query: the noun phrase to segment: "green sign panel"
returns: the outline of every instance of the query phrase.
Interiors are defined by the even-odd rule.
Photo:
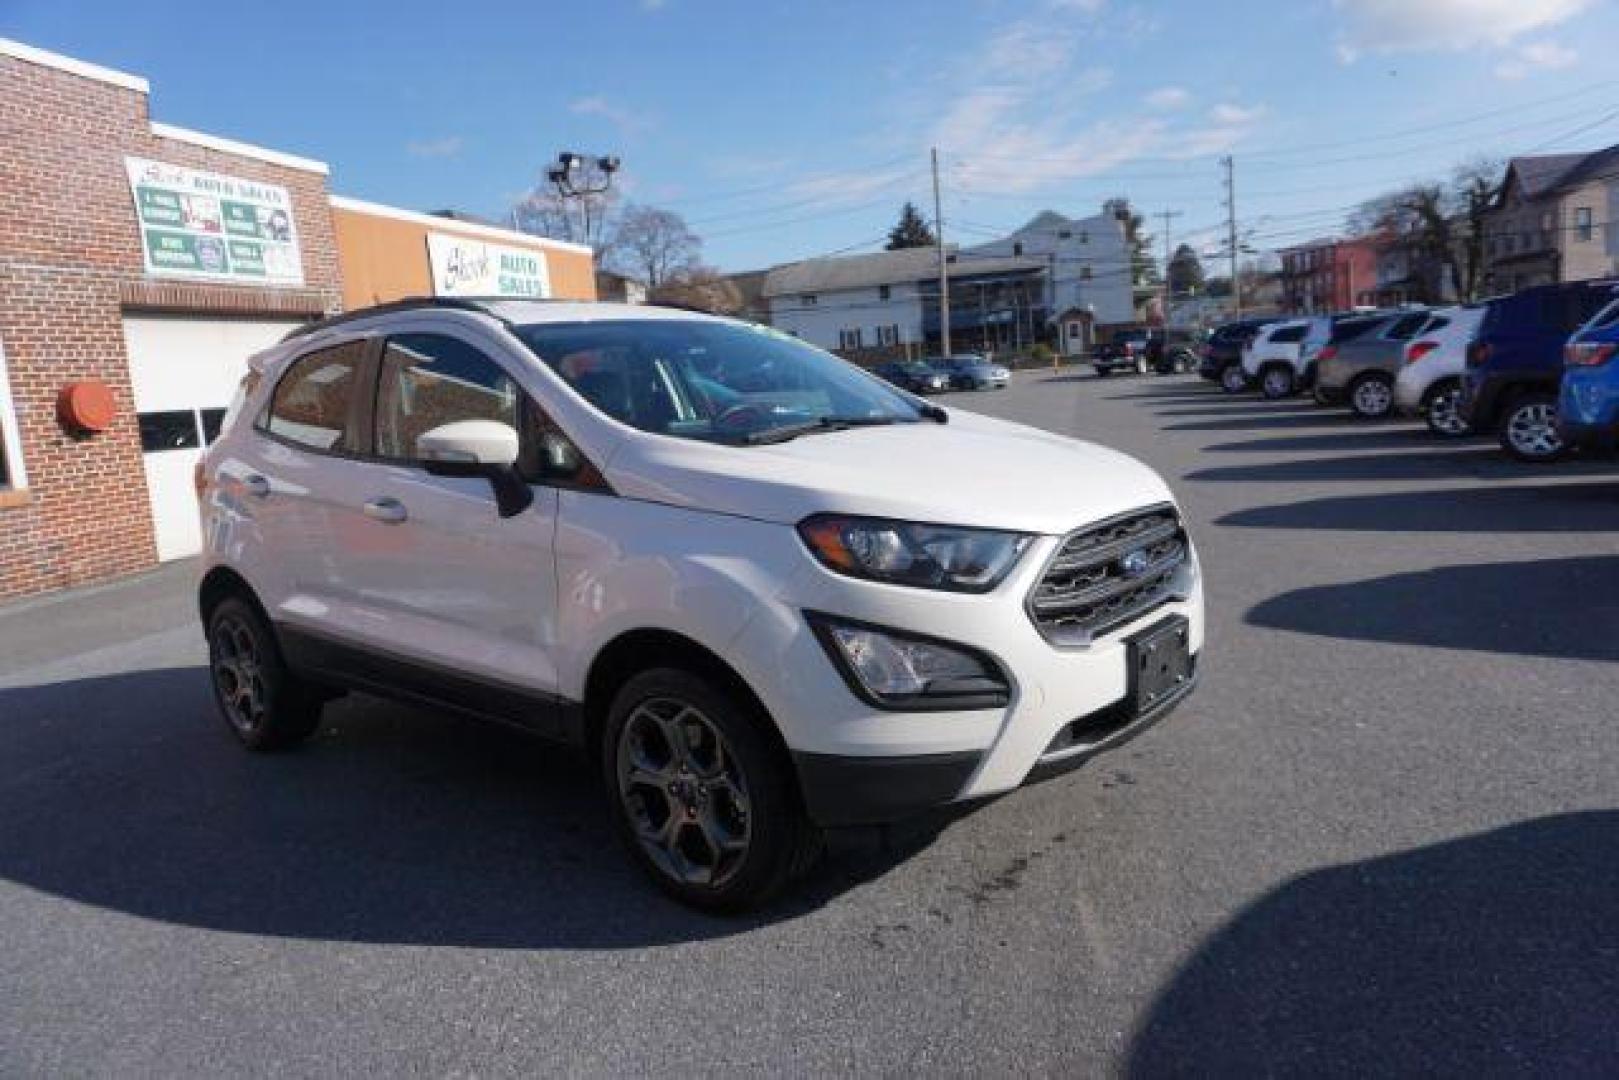
[[[125,159],[140,226],[147,273],[155,275],[189,277],[256,284],[295,285],[303,282],[300,254],[290,199],[284,187],[137,158]]]

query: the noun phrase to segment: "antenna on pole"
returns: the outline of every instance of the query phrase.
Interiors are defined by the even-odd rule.
[[[1234,308],[1233,317],[1240,317],[1243,306],[1238,264],[1239,260],[1239,252],[1234,177],[1234,159],[1230,154],[1221,159],[1225,174],[1226,199],[1225,203],[1228,213],[1227,222],[1231,285]]]
[[[937,147],[931,153],[933,191],[935,208],[934,232],[937,253],[940,295],[939,300],[941,340],[941,355],[947,357],[951,355],[950,320],[947,261],[945,249]]]

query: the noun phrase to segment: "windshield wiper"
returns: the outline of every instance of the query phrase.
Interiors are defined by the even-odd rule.
[[[802,435],[843,430],[858,427],[885,426],[893,424],[914,422],[899,417],[885,416],[826,416],[810,421],[751,432],[741,438],[742,445],[764,445],[789,441]]]

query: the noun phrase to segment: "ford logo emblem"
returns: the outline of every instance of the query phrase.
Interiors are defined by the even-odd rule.
[[[1125,554],[1118,561],[1118,569],[1125,578],[1138,578],[1148,570],[1151,561],[1148,552],[1144,549],[1136,549]]]

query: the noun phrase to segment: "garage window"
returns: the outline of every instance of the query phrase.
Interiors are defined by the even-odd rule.
[[[292,443],[315,450],[333,452],[350,449],[354,445],[349,430],[350,404],[365,345],[362,340],[317,351],[298,360],[291,366],[278,385],[264,427],[270,433]]]

